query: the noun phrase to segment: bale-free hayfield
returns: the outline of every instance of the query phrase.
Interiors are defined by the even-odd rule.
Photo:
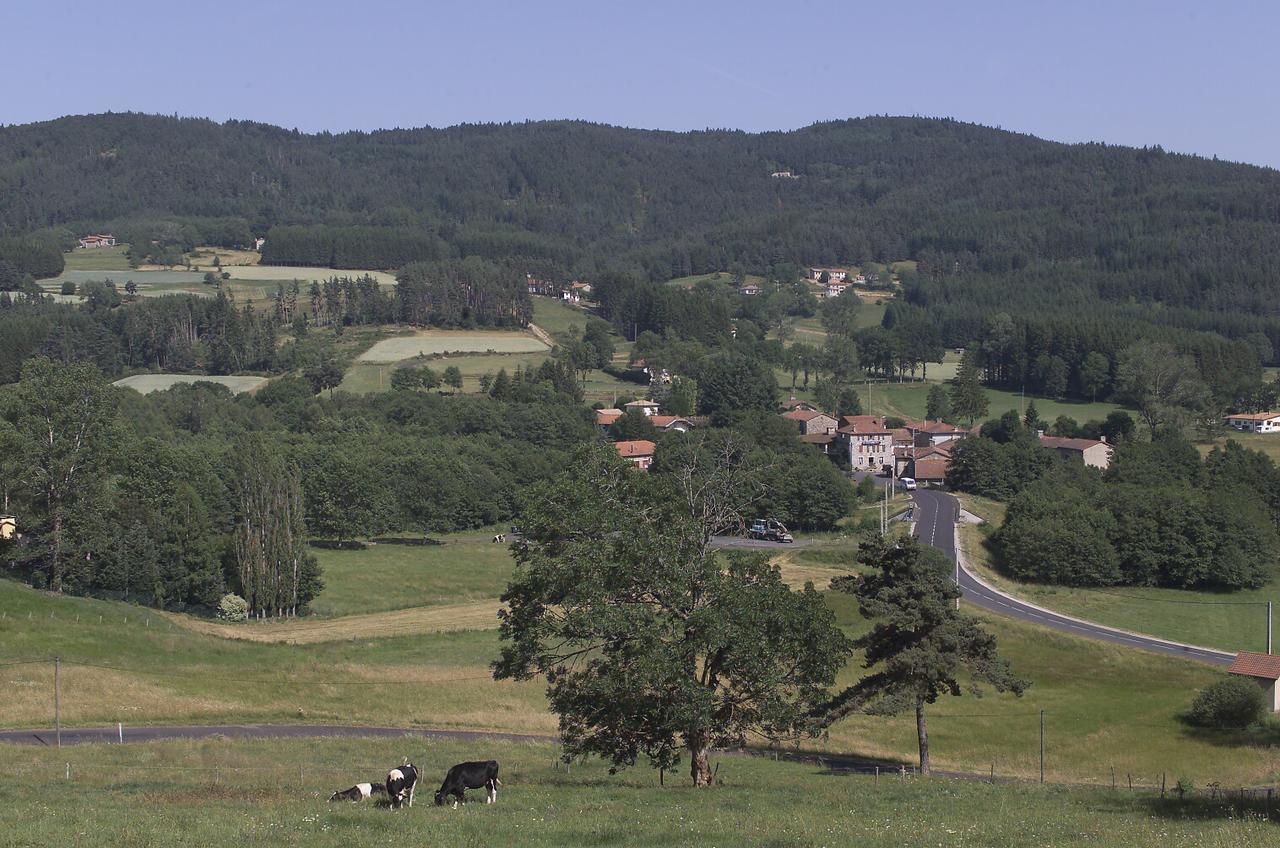
[[[257,846],[336,848],[359,845],[530,846],[818,846],[1071,846],[1122,845],[1139,848],[1185,845],[1240,848],[1275,844],[1276,825],[1258,815],[1233,813],[1229,803],[1159,798],[1156,794],[1117,792],[849,774],[815,762],[776,762],[760,757],[718,756],[718,786],[694,791],[683,770],[667,772],[662,786],[657,772],[643,765],[612,775],[598,759],[556,767],[556,748],[540,741],[406,737],[381,739],[211,739],[118,745],[96,744],[59,749],[37,746],[5,747],[0,768],[0,827],[9,846]],[[496,804],[485,804],[483,790],[473,790],[459,810],[433,805],[432,795],[450,764],[474,759],[499,761],[501,785]],[[406,756],[425,773],[413,807],[392,811],[383,797],[329,803],[329,794],[358,782],[380,781]]]
[[[113,382],[115,386],[132,389],[142,394],[148,394],[158,391],[163,391],[179,384],[191,384],[197,382],[209,382],[225,386],[234,393],[251,392],[267,382],[267,378],[256,376],[217,376],[174,374],[138,374]]]
[[[288,282],[296,279],[308,285],[313,281],[321,282],[336,277],[356,278],[367,275],[374,277],[383,286],[393,286],[396,282],[394,274],[378,270],[340,269],[321,267],[252,265],[223,266],[220,270],[231,275],[231,279],[280,282]]]
[[[419,356],[428,356],[449,353],[516,353],[539,352],[547,350],[547,345],[529,332],[422,330],[411,335],[396,337],[379,341],[358,357],[358,361],[369,362],[395,362]]]

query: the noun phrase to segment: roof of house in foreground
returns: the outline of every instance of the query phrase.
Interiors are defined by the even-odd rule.
[[[1273,680],[1280,679],[1280,656],[1254,652],[1243,651],[1238,653],[1228,670],[1231,673]]]

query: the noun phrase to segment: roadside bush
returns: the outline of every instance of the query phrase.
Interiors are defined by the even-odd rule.
[[[1262,689],[1251,680],[1238,676],[1226,676],[1202,690],[1194,700],[1186,717],[1190,723],[1200,727],[1216,729],[1241,729],[1261,720],[1265,707]]]
[[[245,599],[234,593],[227,593],[219,600],[217,615],[219,619],[235,622],[247,621],[248,617],[248,604]]]

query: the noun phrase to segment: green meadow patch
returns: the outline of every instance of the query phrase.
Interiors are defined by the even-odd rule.
[[[417,331],[411,335],[399,336],[379,341],[357,357],[357,361],[391,363],[416,357],[439,354],[480,352],[507,353],[540,352],[547,350],[547,345],[530,333],[515,331],[465,331],[432,329]]]
[[[142,394],[165,390],[179,384],[189,384],[197,382],[209,382],[225,386],[234,393],[251,392],[259,388],[267,382],[268,378],[257,376],[219,376],[176,374],[138,374],[113,382],[115,386],[132,389]]]

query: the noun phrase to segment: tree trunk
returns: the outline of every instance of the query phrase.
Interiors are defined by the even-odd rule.
[[[695,787],[706,787],[712,784],[713,778],[708,759],[708,748],[704,739],[698,738],[689,740],[688,746],[691,762],[691,774]]]
[[[923,700],[918,700],[916,706],[916,719],[920,761],[920,774],[925,775],[930,774],[930,762],[925,712],[925,704]]]
[[[63,580],[62,557],[62,528],[63,518],[60,509],[55,507],[53,512],[52,533],[52,543],[50,569],[50,590],[56,593],[61,593]]]

